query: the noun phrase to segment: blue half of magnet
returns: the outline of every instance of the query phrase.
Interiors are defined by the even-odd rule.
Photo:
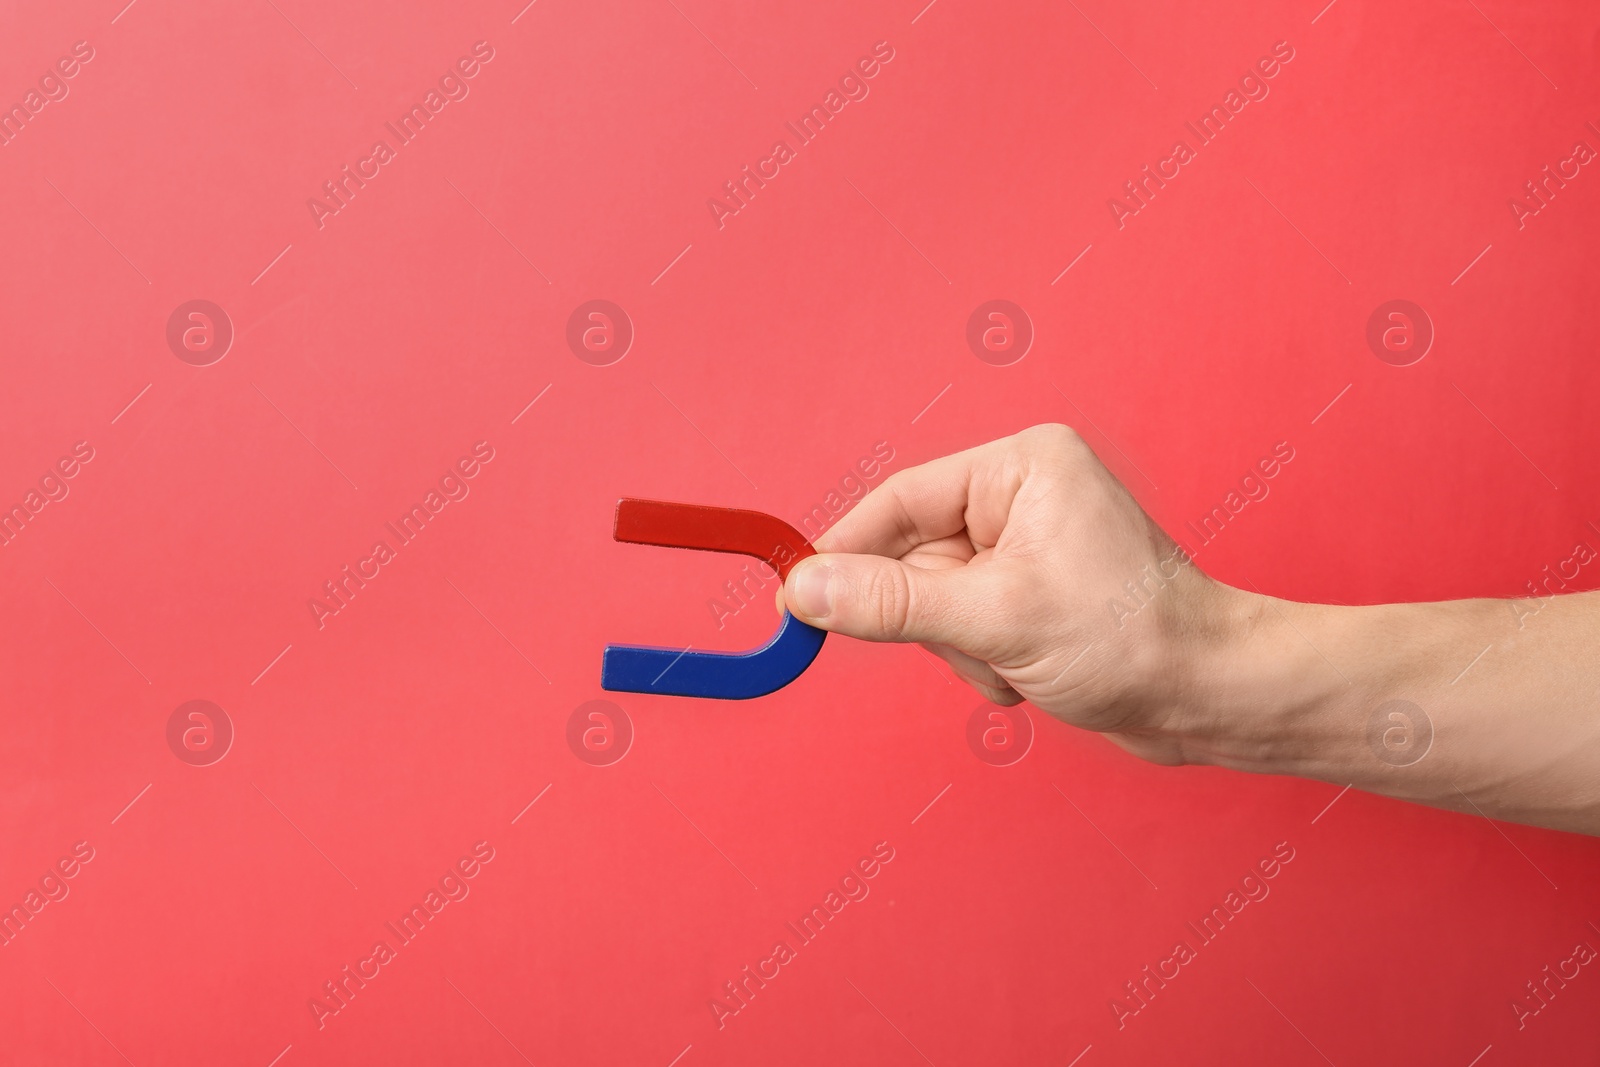
[[[827,632],[799,621],[786,611],[775,635],[763,646],[740,654],[632,645],[607,645],[603,655],[601,689],[611,691],[723,699],[748,699],[766,695],[794,681],[816,659]]]

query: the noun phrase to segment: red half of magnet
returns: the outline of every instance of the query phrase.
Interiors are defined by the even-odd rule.
[[[764,560],[784,579],[794,564],[816,551],[794,527],[772,516],[754,511],[623,497],[618,503],[615,515],[614,540],[621,542],[742,554]]]

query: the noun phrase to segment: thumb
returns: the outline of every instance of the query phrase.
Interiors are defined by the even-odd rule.
[[[970,644],[976,594],[961,569],[931,570],[909,565],[899,560],[875,555],[821,554],[803,560],[790,571],[783,589],[787,607],[798,619],[823,629],[866,640],[885,641],[934,642],[962,647]]]

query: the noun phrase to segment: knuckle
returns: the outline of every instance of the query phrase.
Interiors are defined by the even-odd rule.
[[[1082,444],[1082,439],[1078,432],[1070,426],[1062,423],[1046,423],[1032,427],[1024,432],[1035,437],[1041,444],[1058,448],[1073,448]]]
[[[1024,432],[1024,447],[1021,458],[1029,469],[1054,471],[1063,475],[1083,470],[1086,460],[1093,455],[1093,450],[1080,434],[1070,426],[1058,422],[1035,426]]]
[[[1047,424],[1033,428],[1039,432],[1026,459],[1030,469],[1075,483],[1100,465],[1092,446],[1074,429],[1064,424]]]
[[[874,620],[881,628],[899,635],[904,633],[912,616],[912,602],[911,586],[902,568],[894,566],[886,566],[877,569],[870,579],[867,594],[869,603],[873,606],[876,616]]]

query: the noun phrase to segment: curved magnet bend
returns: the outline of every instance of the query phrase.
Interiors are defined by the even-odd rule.
[[[601,685],[604,690],[742,700],[768,694],[794,681],[815,659],[827,634],[785,613],[776,634],[762,647],[741,653],[723,653],[653,646],[609,645],[604,650]],[[797,530],[775,517],[745,510],[624,498],[617,505],[613,538],[621,542],[742,554],[761,559],[774,568],[783,580],[796,562],[816,552]]]
[[[810,665],[822,647],[826,632],[801,622],[786,611],[779,629],[764,647],[741,653],[722,653],[648,646],[608,645],[604,651],[601,688],[614,691],[728,699],[746,699],[766,695],[792,682]]]

